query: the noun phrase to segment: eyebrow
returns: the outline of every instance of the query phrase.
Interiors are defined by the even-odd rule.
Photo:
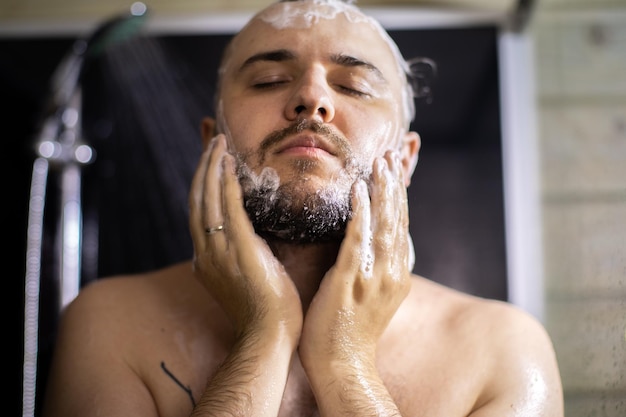
[[[370,63],[349,55],[340,54],[336,54],[331,56],[331,62],[344,67],[361,67],[373,73],[378,79],[385,81],[382,71],[374,65]]]
[[[246,59],[239,69],[240,72],[257,62],[265,61],[278,62],[283,62],[293,60],[297,57],[293,52],[285,49],[280,49],[276,50],[268,51],[256,54]],[[345,67],[361,67],[373,73],[378,78],[385,81],[382,71],[372,64],[361,59],[349,55],[341,54],[332,54],[330,60],[336,64]]]
[[[257,62],[264,61],[278,62],[282,62],[295,59],[296,58],[295,54],[285,49],[280,49],[271,51],[263,52],[253,55],[244,62],[239,69],[239,72],[243,71],[246,68]]]

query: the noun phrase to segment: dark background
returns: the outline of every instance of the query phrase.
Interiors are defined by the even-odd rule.
[[[84,104],[83,113],[84,140],[98,152],[95,162],[83,169],[83,188],[86,254],[83,260],[83,282],[110,275],[158,268],[191,257],[191,242],[187,233],[186,200],[189,183],[200,151],[199,125],[203,114],[212,114],[213,86],[218,55],[230,34],[141,37],[120,44],[86,62],[83,83]],[[466,28],[403,30],[390,31],[406,58],[425,56],[437,63],[437,76],[432,82],[432,103],[419,102],[413,127],[423,137],[420,158],[409,189],[411,229],[416,251],[415,273],[477,296],[506,300],[506,270],[496,28],[487,26]],[[28,200],[36,140],[49,97],[50,77],[74,43],[74,37],[34,37],[0,38],[0,82],[2,142],[2,231],[5,243],[2,253],[7,289],[9,327],[9,404],[5,404],[6,415],[19,415],[21,409],[24,281]],[[55,240],[57,236],[58,170],[53,169],[49,175],[45,217],[40,328],[40,382],[44,382],[56,324]]]

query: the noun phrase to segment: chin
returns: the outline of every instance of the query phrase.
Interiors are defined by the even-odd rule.
[[[347,223],[351,217],[352,213],[350,202],[350,187],[329,186],[326,179],[326,186],[319,187],[313,180],[293,180],[274,189],[265,188],[249,189],[244,193],[244,205],[257,233],[262,236],[297,243],[317,243],[343,240]]]

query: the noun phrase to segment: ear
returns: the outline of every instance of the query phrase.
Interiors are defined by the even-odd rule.
[[[421,145],[421,140],[419,134],[413,131],[409,131],[404,136],[400,152],[400,157],[403,168],[405,186],[409,187],[412,176],[418,161],[418,155]]]
[[[205,117],[202,119],[201,128],[202,139],[203,145],[203,149],[206,149],[211,140],[215,135],[215,128],[216,122],[214,118],[210,117]]]

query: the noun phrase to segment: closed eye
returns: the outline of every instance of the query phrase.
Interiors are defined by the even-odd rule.
[[[338,85],[337,88],[346,94],[358,97],[368,97],[371,95],[370,94],[353,88],[340,85]]]
[[[268,89],[273,88],[286,83],[286,81],[275,81],[261,82],[253,84],[252,87],[255,89]]]

